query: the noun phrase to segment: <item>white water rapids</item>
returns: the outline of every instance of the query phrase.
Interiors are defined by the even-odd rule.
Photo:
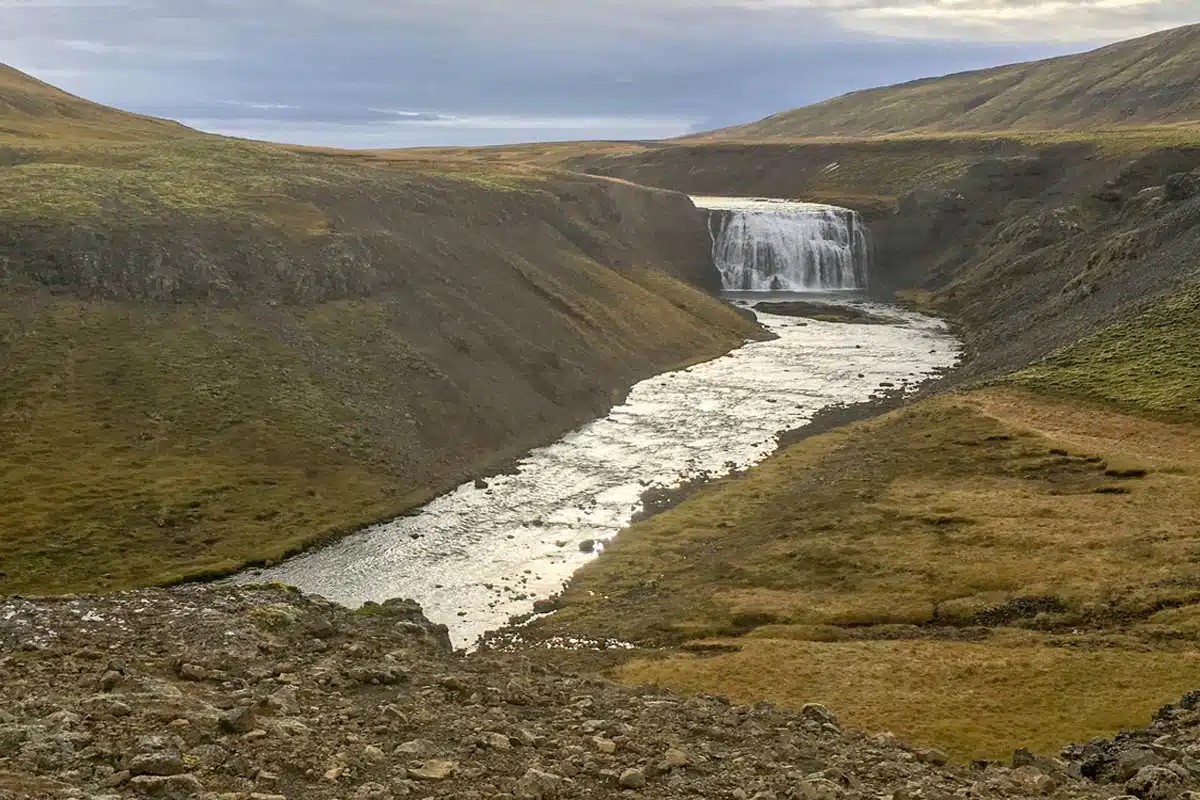
[[[502,627],[511,617],[530,613],[536,599],[555,595],[576,570],[595,555],[580,550],[585,540],[608,541],[631,521],[648,486],[672,486],[706,473],[716,476],[759,462],[776,449],[776,433],[805,424],[823,406],[869,400],[883,384],[910,385],[956,362],[958,345],[940,321],[894,308],[866,305],[866,309],[895,318],[894,325],[840,324],[760,314],[760,321],[779,337],[772,341],[751,343],[717,360],[646,380],[634,387],[626,402],[603,417],[526,456],[515,474],[495,477],[484,490],[469,483],[427,505],[417,513],[365,531],[271,569],[242,574],[239,581],[278,580],[351,606],[398,597],[417,599],[431,619],[447,624],[456,647],[470,646],[486,631]]]
[[[709,226],[713,242],[713,262],[722,275],[723,288],[728,291],[796,292],[865,289],[872,255],[870,232],[857,213],[849,209],[827,205],[778,200],[714,197],[693,197],[696,206],[710,211]]]

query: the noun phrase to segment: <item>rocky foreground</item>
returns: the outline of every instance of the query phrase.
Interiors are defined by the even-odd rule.
[[[278,586],[242,588],[196,586],[102,596],[0,601],[0,787],[2,800],[53,798],[178,798],[387,800],[391,798],[708,798],[838,800],[1036,797],[1176,799],[1200,783],[1200,694],[1161,710],[1150,727],[1110,741],[1067,747],[1058,759],[1017,752],[1012,765],[947,766],[943,754],[907,746],[888,734],[870,735],[841,729],[833,713],[817,705],[797,711],[736,706],[716,697],[685,698],[544,669],[510,656],[464,656],[451,652],[444,627],[432,625],[412,602],[395,601],[354,612]]]

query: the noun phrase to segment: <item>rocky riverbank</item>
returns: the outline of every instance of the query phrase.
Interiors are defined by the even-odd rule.
[[[193,586],[96,597],[10,598],[0,604],[0,797],[4,800],[55,798],[226,798],[234,800],[281,798],[600,798],[604,797],[847,800],[866,798],[1032,797],[1106,798],[1128,792],[1146,800],[1170,800],[1197,786],[1200,769],[1200,695],[1161,711],[1151,727],[1110,741],[1066,748],[1058,759],[1017,753],[1013,766],[979,763],[966,767],[947,766],[941,752],[911,748],[889,735],[843,730],[833,712],[817,705],[786,712],[764,704],[738,707],[714,696],[687,698],[559,672],[515,657],[492,655],[465,658],[448,651],[444,628],[428,623],[415,603],[392,601],[355,612],[278,586],[240,587]]]

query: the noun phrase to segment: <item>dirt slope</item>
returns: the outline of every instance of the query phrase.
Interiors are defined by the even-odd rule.
[[[427,158],[383,162],[349,154],[301,151],[216,137],[99,107],[7,71],[0,125],[0,501],[0,590],[18,592],[120,587],[227,570],[247,561],[274,559],[332,533],[399,513],[470,474],[490,469],[603,411],[637,380],[676,365],[718,355],[757,331],[700,289],[713,283],[703,219],[686,198],[669,192],[543,169]]]
[[[1084,130],[1105,126],[1200,122],[1200,25],[1191,25],[1112,45],[1083,54],[964,73],[853,93],[811,106],[777,114],[760,121],[703,135],[719,138],[778,138],[879,135],[903,131],[987,131],[1071,129]]]

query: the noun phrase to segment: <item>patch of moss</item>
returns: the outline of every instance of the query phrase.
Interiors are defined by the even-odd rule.
[[[1150,310],[1127,321],[1104,329],[1055,353],[1043,362],[1007,378],[1009,383],[1035,391],[1090,401],[1137,413],[1143,413],[1170,420],[1200,422],[1200,287],[1193,287],[1156,303]]]

